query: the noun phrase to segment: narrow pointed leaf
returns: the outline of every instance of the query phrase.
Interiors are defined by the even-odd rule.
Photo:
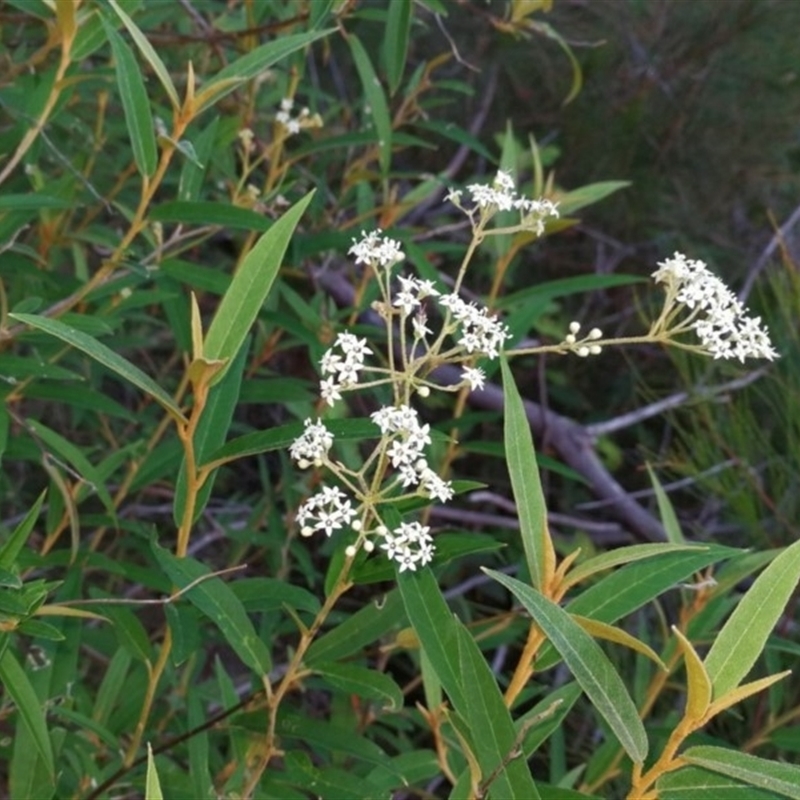
[[[800,578],[800,540],[781,552],[753,583],[719,633],[705,660],[705,665],[714,687],[714,697],[718,698],[737,687],[750,670],[763,649],[769,635],[778,621]]]
[[[332,28],[323,30],[298,34],[284,35],[253,50],[225,67],[210,80],[197,92],[195,114],[199,112],[228,94],[243,82],[266,70],[292,53],[305,47],[313,42],[325,37],[337,29]]]
[[[685,539],[672,504],[649,464],[646,464],[647,468],[656,497],[659,509],[659,513],[668,541],[676,544],[685,544]]]
[[[691,643],[676,626],[672,626],[673,633],[677,637],[684,659],[687,675],[687,698],[685,712],[685,717],[691,720],[701,720],[708,710],[712,695],[712,684],[704,665]]]
[[[85,353],[95,360],[149,395],[175,418],[185,422],[185,417],[173,400],[159,385],[137,367],[91,336],[75,329],[57,320],[31,314],[11,313],[9,317],[56,337]]]
[[[384,176],[388,173],[391,161],[392,135],[392,123],[387,101],[382,87],[365,48],[356,36],[351,34],[348,39],[354,62],[360,78],[365,99],[370,111],[375,126],[381,171]]]
[[[242,262],[223,297],[206,335],[205,344],[205,357],[210,360],[232,360],[238,352],[258,314],[274,282],[296,226],[314,194],[313,190],[288,210],[258,241]],[[226,371],[222,369],[213,381],[218,382]]]
[[[464,691],[458,656],[458,633],[453,613],[448,607],[435,578],[430,570],[426,569],[418,572],[398,574],[398,584],[408,618],[437,675],[456,710],[463,714],[467,702]]]
[[[180,104],[176,90],[169,74],[163,62],[146,37],[125,11],[121,8],[116,0],[109,0],[109,4],[127,29],[143,57],[150,65],[167,93],[174,110],[178,109]]]
[[[791,670],[788,670],[754,681],[741,685],[714,701],[709,708],[707,715],[709,719],[730,707],[757,693],[762,691],[791,674]]]
[[[6,695],[12,699],[16,705],[23,725],[30,736],[48,774],[51,778],[55,775],[54,756],[42,705],[28,677],[10,650],[6,649],[0,660],[0,680],[4,686]]]
[[[724,775],[699,767],[691,766],[661,775],[656,784],[659,800],[783,800],[783,796],[759,789]]]
[[[271,667],[271,658],[268,648],[258,635],[241,602],[228,585],[215,575],[198,583],[186,592],[185,596],[218,627],[240,659],[258,675],[266,675]],[[178,558],[152,540],[151,546],[158,562],[174,584],[180,588],[185,587],[200,577],[209,575],[210,570],[190,557]]]
[[[712,770],[759,788],[777,793],[785,797],[800,800],[800,767],[753,756],[739,751],[710,746],[697,746],[688,749],[683,755],[686,761],[697,766]]]
[[[386,70],[390,91],[393,96],[400,85],[405,67],[412,16],[412,0],[396,0],[388,5],[385,35],[383,44]]]
[[[19,553],[26,542],[38,518],[46,492],[42,491],[32,507],[5,542],[0,547],[0,570],[13,571]]]
[[[155,764],[151,745],[148,741],[147,748],[147,765],[145,795],[145,800],[164,800]]]
[[[646,734],[636,708],[622,679],[596,642],[560,607],[520,581],[495,571],[484,569],[487,574],[510,590],[530,613],[535,623],[544,633],[558,652],[596,709],[606,721],[630,757],[637,763],[643,763],[647,753],[648,746]]]
[[[597,620],[573,614],[572,619],[579,624],[582,629],[595,639],[600,639],[624,646],[643,655],[658,665],[660,669],[666,671],[667,667],[651,647],[625,631],[619,628]]]
[[[314,672],[320,675],[332,686],[350,695],[354,695],[380,703],[385,710],[398,711],[403,707],[403,695],[402,690],[392,678],[387,674],[358,665],[327,662],[314,665]]]
[[[143,78],[132,51],[113,27],[104,19],[103,24],[114,54],[118,87],[135,161],[139,172],[147,178],[153,177],[157,166],[157,151],[153,120]]]
[[[681,544],[663,543],[655,543],[620,547],[592,558],[580,563],[566,575],[563,586],[570,587],[580,583],[590,576],[613,567],[622,565],[657,556],[661,554],[688,551],[700,552],[707,551],[707,547]]]
[[[475,732],[474,740],[475,750],[481,769],[481,785],[488,790],[488,798],[530,798],[536,800],[540,797],[522,752],[521,741],[517,741],[515,728],[496,681],[483,656],[466,628],[457,622],[460,671],[465,685],[469,692],[469,701],[465,709],[471,730]]]
[[[501,364],[503,379],[505,420],[504,425],[505,450],[519,521],[521,535],[527,563],[533,585],[543,592],[555,566],[555,555],[547,524],[547,511],[542,490],[530,427],[525,414],[523,403],[506,360],[502,359]]]

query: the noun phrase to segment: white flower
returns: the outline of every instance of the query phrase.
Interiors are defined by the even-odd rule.
[[[303,469],[313,464],[317,466],[321,465],[333,443],[334,437],[318,417],[316,423],[312,423],[310,418],[305,420],[305,429],[302,435],[295,440],[290,447],[290,455],[298,464]]]
[[[479,368],[475,368],[465,367],[462,371],[462,380],[465,380],[469,385],[471,390],[483,390],[485,383],[485,372]]]
[[[668,301],[687,307],[697,319],[692,322],[690,327],[694,330],[706,352],[715,358],[736,358],[743,362],[747,357],[773,359],[779,356],[772,346],[766,326],[762,326],[760,318],[750,317],[745,307],[723,282],[709,270],[704,262],[690,259],[677,251],[672,258],[659,263],[659,269],[653,273],[654,280],[666,286]]]
[[[322,398],[331,408],[335,403],[335,402],[341,399],[340,387],[333,376],[320,382],[320,394]]]
[[[478,308],[474,303],[467,303],[455,294],[441,296],[439,301],[441,305],[448,309],[456,320],[461,324],[462,334],[459,343],[468,353],[481,353],[492,359],[497,357],[504,342],[510,335],[506,326],[495,317],[490,315],[485,308]]]
[[[301,533],[306,536],[310,535],[315,531],[322,530],[329,536],[336,530],[346,526],[350,526],[357,514],[350,500],[342,490],[336,487],[322,487],[322,489],[299,507],[297,515],[297,521],[301,528]]]
[[[442,479],[435,471],[426,466],[421,472],[420,479],[421,488],[424,494],[431,498],[436,499],[444,503],[448,502],[453,497],[454,493],[451,483]]]
[[[383,237],[380,228],[368,234],[362,230],[362,238],[359,242],[353,238],[353,246],[349,249],[348,254],[355,255],[355,264],[361,263],[377,265],[388,267],[405,258],[400,243],[387,237]]]
[[[423,566],[431,561],[434,553],[433,541],[428,528],[415,521],[410,523],[402,523],[393,532],[383,532],[384,541],[380,548],[385,550],[388,558],[397,562],[400,566],[400,573],[408,569],[412,571],[416,570],[417,565]]]
[[[320,396],[332,407],[341,397],[340,389],[351,388],[359,383],[359,373],[364,367],[365,356],[373,352],[367,345],[367,339],[360,339],[350,332],[341,332],[337,336],[333,347],[326,351],[320,362],[321,372],[329,377],[320,382]],[[336,347],[340,350],[342,354],[336,353]]]

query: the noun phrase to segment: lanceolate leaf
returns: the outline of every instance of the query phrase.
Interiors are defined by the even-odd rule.
[[[738,751],[711,746],[697,746],[688,749],[682,756],[689,763],[712,770],[759,788],[774,792],[784,797],[800,800],[800,767],[761,758]]]
[[[392,134],[392,125],[389,109],[384,92],[365,48],[356,36],[351,34],[348,39],[355,65],[360,77],[365,97],[373,120],[378,141],[379,159],[382,174],[387,175],[391,160]],[[401,3],[406,0],[397,0]]]
[[[82,351],[149,395],[174,417],[185,422],[185,418],[179,408],[168,394],[148,376],[134,365],[94,338],[57,320],[29,314],[11,313],[9,317],[56,337]]]
[[[143,57],[148,61],[168,95],[173,108],[177,110],[180,104],[175,87],[163,62],[155,50],[142,32],[119,5],[116,0],[109,0],[110,6],[126,27]]]
[[[547,513],[538,470],[530,427],[526,417],[523,404],[507,362],[503,358],[501,365],[503,377],[505,416],[504,433],[506,456],[514,494],[522,539],[528,567],[534,586],[544,593],[555,566],[555,555],[547,524]]]
[[[268,673],[271,667],[271,658],[268,648],[258,636],[241,602],[226,583],[216,576],[199,582],[186,592],[186,597],[217,626],[241,660],[257,674],[262,676]],[[178,558],[152,540],[151,546],[158,561],[172,582],[182,589],[200,577],[209,575],[210,570],[190,557]]]
[[[103,24],[113,52],[116,64],[117,82],[136,165],[143,176],[152,177],[155,172],[157,164],[157,151],[153,120],[150,110],[149,101],[142,76],[133,53],[123,39],[109,23],[103,20]]]
[[[12,698],[17,707],[22,723],[28,731],[50,777],[54,776],[55,772],[53,753],[42,705],[28,677],[10,650],[6,649],[0,660],[0,679],[8,697]]]
[[[800,540],[779,554],[754,582],[719,633],[704,662],[714,688],[714,699],[718,699],[731,690],[737,687],[750,670],[763,649],[767,639],[781,615],[800,578]]]
[[[237,88],[240,84],[266,70],[295,51],[299,50],[317,40],[326,37],[337,29],[333,28],[324,30],[298,34],[284,35],[253,50],[225,67],[210,80],[197,92],[195,113],[198,113]]]
[[[483,656],[466,628],[457,622],[460,669],[466,694],[469,700],[464,710],[474,735],[475,752],[482,770],[481,785],[487,789],[489,798],[529,798],[536,800],[540,797],[532,778],[526,761],[522,756],[521,741],[517,741],[515,728],[496,681]]]
[[[648,746],[645,731],[635,706],[622,679],[596,642],[560,607],[520,581],[495,571],[484,569],[487,574],[509,589],[525,607],[561,656],[596,709],[601,714],[633,761],[642,764],[647,754]]]
[[[258,241],[242,262],[220,303],[205,339],[205,357],[210,360],[232,360],[236,355],[259,312],[277,275],[295,228],[313,195],[313,190],[288,210]],[[213,381],[218,382],[226,370],[222,370]]]

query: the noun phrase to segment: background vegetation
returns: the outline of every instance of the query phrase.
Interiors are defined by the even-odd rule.
[[[481,573],[484,566],[529,583],[552,602],[523,543],[551,541],[560,560],[581,547],[578,564],[605,564],[571,587],[572,611],[620,626],[658,654],[602,644],[644,719],[653,764],[692,709],[705,674],[672,625],[705,654],[741,597],[760,597],[759,569],[782,564],[781,597],[745,627],[757,678],[791,668],[798,651],[794,589],[797,555],[774,560],[798,536],[800,237],[800,84],[795,55],[800,6],[790,0],[500,1],[210,0],[6,0],[0,4],[0,447],[1,780],[9,797],[158,797],[153,763],[165,797],[502,797],[528,783],[516,771],[524,751],[540,797],[635,797],[636,750],[624,737],[634,723],[610,721],[572,659],[542,649],[534,676],[504,712],[495,705],[527,656],[531,613],[552,640],[571,617]],[[401,241],[416,271],[446,284],[456,271],[470,232],[444,199],[449,188],[490,181],[500,165],[512,171],[525,192],[561,201],[562,220],[525,249],[488,248],[477,258],[467,286],[504,315],[517,341],[558,341],[573,318],[618,335],[638,331],[654,299],[646,278],[675,249],[706,260],[767,322],[781,359],[768,367],[710,362],[649,346],[591,358],[520,358],[510,364],[522,396],[534,402],[513,415],[497,361],[488,378],[499,393],[428,402],[423,415],[440,433],[433,451],[462,489],[453,505],[428,510],[440,544],[434,570],[399,583],[390,566],[363,564],[348,592],[328,607],[344,556],[342,542],[300,539],[292,515],[321,477],[298,472],[285,451],[302,419],[319,414],[317,361],[344,326],[375,337],[369,307],[374,289],[346,255],[354,236],[379,226]],[[719,715],[688,738],[695,764],[662,777],[657,797],[797,797],[800,683],[791,675]],[[533,427],[550,529],[529,529],[515,503],[504,438],[525,412]],[[590,560],[635,544],[685,542],[712,548],[602,561]],[[639,588],[607,619],[596,610],[625,587]],[[720,747],[760,758],[724,772]],[[677,518],[647,476],[648,461],[669,491]],[[277,116],[286,97],[300,130],[293,134]],[[232,280],[249,266],[257,280],[249,289]],[[486,720],[462,696],[487,698]],[[207,335],[198,359],[197,319]]]

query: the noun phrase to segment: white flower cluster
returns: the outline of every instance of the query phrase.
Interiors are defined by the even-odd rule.
[[[323,356],[320,363],[322,373],[331,377],[321,380],[320,389],[322,398],[331,406],[341,398],[340,390],[350,388],[358,384],[360,371],[364,368],[364,358],[373,352],[367,345],[366,339],[360,339],[350,332],[340,332],[333,345]],[[336,353],[337,348],[341,351]]]
[[[311,466],[321,466],[333,444],[334,439],[333,435],[318,418],[315,424],[309,419],[304,420],[305,429],[302,435],[296,439],[290,447],[290,455],[302,470]]]
[[[478,208],[491,215],[499,211],[519,210],[521,215],[521,225],[526,229],[535,231],[538,237],[544,233],[546,218],[559,216],[557,204],[544,198],[535,200],[521,196],[517,193],[512,176],[507,172],[500,170],[491,185],[478,183],[467,185],[471,200]],[[461,191],[451,190],[446,199],[461,208]]]
[[[462,333],[458,343],[470,354],[476,353],[485,355],[491,359],[496,358],[504,342],[510,335],[506,326],[495,317],[490,315],[485,308],[479,308],[473,303],[467,303],[455,294],[449,294],[441,297],[439,303],[450,311],[455,319],[461,324]]]
[[[696,333],[706,351],[715,358],[738,358],[742,363],[747,357],[773,359],[779,356],[772,346],[767,329],[763,326],[759,317],[750,317],[745,307],[723,282],[710,271],[703,261],[689,259],[677,251],[673,257],[659,263],[659,269],[652,274],[655,281],[666,285],[669,299],[692,310],[691,317],[699,316],[689,325]]]
[[[400,243],[387,237],[383,237],[381,228],[368,234],[362,230],[362,240],[353,240],[353,246],[349,249],[348,254],[355,255],[355,264],[369,264],[390,267],[404,258]]]
[[[433,541],[428,527],[416,522],[401,523],[399,527],[392,532],[384,529],[382,532],[384,541],[380,546],[386,553],[388,558],[397,562],[401,572],[407,569],[415,571],[418,564],[423,566],[431,561],[434,550]]]
[[[322,490],[302,504],[298,510],[297,521],[303,536],[310,536],[316,531],[324,531],[329,538],[334,530],[338,530],[344,527],[353,527],[357,512],[353,507],[351,501],[342,490],[336,487],[322,487]]]
[[[371,419],[380,429],[382,434],[390,444],[387,453],[393,467],[398,470],[403,487],[419,485],[426,496],[446,502],[452,498],[453,491],[450,483],[443,480],[429,467],[424,456],[424,447],[431,443],[430,428],[429,424],[421,424],[417,412],[407,404],[396,407],[384,407],[371,415]]]
[[[303,107],[295,118],[291,114],[295,101],[291,98],[283,98],[280,103],[280,108],[275,117],[276,121],[285,127],[288,136],[298,134],[303,128],[318,128],[323,126],[321,117],[317,114],[312,115],[310,111],[307,107]]]

